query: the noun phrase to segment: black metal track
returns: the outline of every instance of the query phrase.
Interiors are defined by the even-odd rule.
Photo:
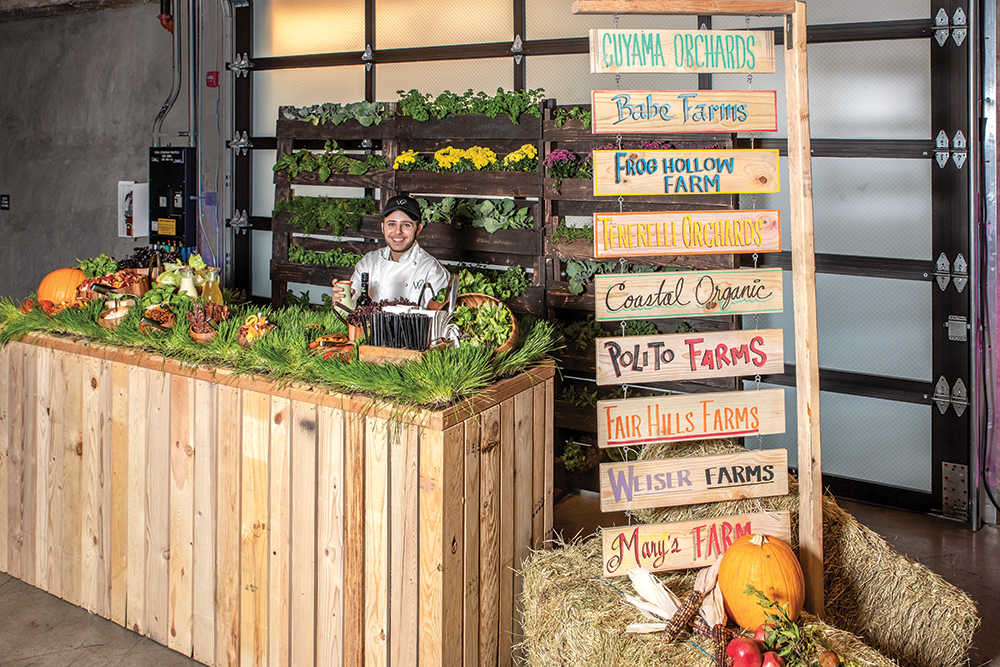
[[[833,254],[823,254],[817,253],[815,257],[816,273],[884,278],[901,280],[928,281],[933,280],[934,263],[929,260],[918,260]],[[757,268],[780,268],[791,271],[791,253],[787,251],[773,253],[762,253],[757,256],[756,264]],[[741,255],[741,266],[754,266],[753,255]]]
[[[891,377],[825,369],[819,370],[821,391],[860,396],[910,403],[932,405],[933,383],[929,382]],[[761,375],[761,382],[783,386],[796,386],[796,372],[795,365],[786,363],[784,372],[780,374]]]
[[[233,238],[232,255],[230,259],[232,263],[232,284],[228,286],[238,290],[242,290],[249,294],[251,290],[251,250],[249,233],[236,233]],[[253,151],[248,151],[245,155],[237,153],[233,161],[233,178],[234,210],[247,211],[251,210],[251,191]],[[252,76],[241,76],[234,74],[235,78],[234,85],[234,130],[239,133],[252,131]],[[248,7],[234,9],[234,45],[237,53],[253,53],[253,28],[252,9]]]
[[[902,140],[886,139],[822,139],[812,138],[810,144],[812,157],[882,158],[901,159],[934,159],[935,142],[930,139],[906,139]],[[754,148],[759,149],[779,150],[780,155],[787,155],[787,140],[783,138],[754,137]],[[740,138],[737,142],[738,148],[750,148],[750,138]]]
[[[889,507],[900,508],[919,513],[930,513],[934,508],[934,500],[932,494],[894,486],[885,485],[823,473],[822,478],[822,483],[825,490],[835,497],[856,500]]]

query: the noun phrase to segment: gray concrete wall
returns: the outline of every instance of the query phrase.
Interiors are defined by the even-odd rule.
[[[158,2],[143,5],[83,14],[0,22],[0,194],[10,194],[10,210],[0,210],[0,295],[22,299],[35,290],[45,273],[106,251],[119,258],[129,254],[137,243],[117,237],[117,181],[122,180],[147,181],[148,157],[153,122],[171,87],[171,36],[157,22]],[[183,92],[167,124],[187,121],[186,101]]]

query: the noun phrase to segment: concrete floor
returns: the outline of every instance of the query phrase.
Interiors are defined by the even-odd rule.
[[[186,667],[200,664],[193,660],[6,575],[0,574],[0,655],[0,667]],[[978,603],[983,622],[975,638],[969,664],[976,667],[1000,661],[1000,634],[996,630],[997,614],[992,611],[992,603],[1000,603],[1000,532],[993,526],[974,533],[963,523],[843,501],[840,505],[864,524],[883,536],[901,552],[924,564],[952,583],[966,590]],[[596,496],[567,495],[556,505],[556,523],[563,535],[590,534],[599,524],[611,525],[621,518],[600,514]]]

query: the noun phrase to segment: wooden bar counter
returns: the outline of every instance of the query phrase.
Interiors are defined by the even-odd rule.
[[[412,411],[298,385],[290,386],[114,348],[104,348],[58,337],[32,336],[0,348],[0,570],[209,665],[320,667],[326,665],[508,666],[520,635],[517,605],[520,563],[551,532],[553,368],[541,367],[500,382],[467,403],[438,411]]]

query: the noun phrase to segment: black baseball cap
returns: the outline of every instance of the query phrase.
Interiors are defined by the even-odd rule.
[[[420,206],[415,199],[407,195],[400,194],[389,198],[382,211],[382,216],[384,217],[395,211],[402,211],[414,222],[420,223],[422,219]]]

